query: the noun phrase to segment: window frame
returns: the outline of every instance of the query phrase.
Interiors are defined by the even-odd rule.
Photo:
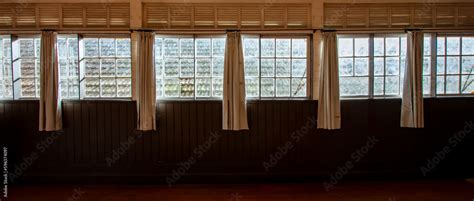
[[[36,45],[35,40],[39,39],[39,46],[41,46],[41,34],[34,33],[36,34],[10,34],[11,40],[11,59],[12,79],[13,95],[12,100],[39,100],[41,95],[40,94],[40,86],[38,86],[41,82],[41,73],[36,77],[36,64],[40,65],[38,68],[41,72],[41,47],[39,47],[39,55],[36,55]],[[34,59],[35,61],[34,78],[26,78],[27,79],[34,79],[35,95],[34,97],[22,97],[22,90],[21,79],[26,79],[21,77],[21,63],[18,63],[22,58],[20,51],[19,40],[23,38],[26,39],[33,39],[35,57],[28,57],[28,59]],[[38,78],[38,84],[36,80],[37,80]]]
[[[308,100],[312,98],[311,92],[312,88],[317,86],[312,86],[311,79],[313,68],[312,69],[313,52],[312,47],[313,39],[311,34],[286,34],[288,33],[280,34],[276,33],[276,34],[269,33],[261,34],[246,34],[242,33],[242,47],[244,47],[244,38],[251,38],[258,39],[259,46],[258,51],[258,62],[259,66],[258,71],[258,77],[259,83],[258,96],[254,97],[250,97],[246,96],[246,101],[267,100]],[[275,93],[273,97],[268,97],[262,96],[262,58],[265,59],[273,59],[276,61],[277,58],[281,58],[290,59],[290,77],[282,77],[285,78],[289,78],[290,80],[289,86],[290,90],[290,96],[276,96],[276,82],[274,82],[274,93]],[[302,97],[296,96],[291,96],[292,90],[292,79],[302,78],[304,77],[292,77],[293,72],[292,67],[291,61],[293,60],[292,51],[292,39],[306,39],[306,57],[295,57],[297,60],[302,58],[306,59],[306,69],[305,73],[306,87],[306,95]],[[261,39],[269,39],[267,38],[282,39],[290,39],[290,57],[276,57],[276,41],[275,44],[275,54],[273,57],[263,56],[261,50],[262,44]],[[263,77],[264,78],[272,78],[276,81],[276,73],[274,71],[274,76],[270,77]],[[245,53],[243,49],[244,61],[245,59]],[[276,62],[274,67],[276,71]],[[248,77],[244,77],[245,80]]]

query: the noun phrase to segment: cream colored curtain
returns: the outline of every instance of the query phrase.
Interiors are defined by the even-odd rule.
[[[401,120],[401,127],[420,128],[424,128],[424,121],[422,79],[423,55],[423,33],[418,31],[414,31],[412,32],[408,32],[407,45],[407,52],[405,72],[403,93],[402,97]]]
[[[242,41],[240,32],[229,32],[227,35],[225,51],[224,68],[223,105],[223,130],[248,130],[247,114],[246,107],[246,101],[245,86]]]
[[[156,122],[155,118],[156,114],[156,90],[154,58],[154,33],[150,32],[139,32],[138,36],[138,40],[137,63],[138,63],[135,82],[135,87],[137,110],[138,118],[137,116],[138,130],[148,131],[146,130],[156,130]]]
[[[338,65],[337,36],[335,32],[323,32],[322,35],[322,48],[321,61],[320,77],[319,88],[318,111],[318,128],[331,130],[334,129],[341,129],[340,105],[339,82]]]
[[[61,98],[59,80],[58,57],[56,43],[57,34],[52,31],[43,31],[41,35],[40,72],[40,92],[39,131],[56,131],[62,129],[62,117]]]

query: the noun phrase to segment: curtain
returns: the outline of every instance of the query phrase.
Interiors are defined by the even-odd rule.
[[[224,65],[223,108],[223,130],[248,130],[247,114],[246,107],[246,101],[245,86],[242,41],[240,32],[228,32],[226,41]]]
[[[40,96],[39,119],[39,131],[56,131],[62,129],[62,117],[61,98],[59,80],[58,57],[56,43],[57,34],[52,31],[43,31],[41,35],[40,68]]]
[[[137,118],[138,130],[146,131],[151,130],[156,130],[156,123],[155,119],[156,113],[156,88],[154,58],[154,33],[142,31],[138,35],[138,53],[137,57],[138,63],[136,75],[135,86],[137,110],[138,117]]]
[[[319,88],[318,111],[318,128],[331,130],[334,129],[341,129],[340,108],[339,79],[338,68],[337,38],[336,32],[324,32],[322,35],[322,48],[321,61],[320,77]]]
[[[401,127],[418,128],[423,128],[424,126],[423,96],[422,83],[423,52],[423,33],[419,31],[408,32],[407,45],[407,52],[403,92],[402,97],[401,120]]]

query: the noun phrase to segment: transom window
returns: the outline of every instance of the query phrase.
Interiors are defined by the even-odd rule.
[[[16,98],[39,98],[40,82],[40,36],[19,36],[14,38],[12,45],[13,45],[13,70],[14,96]]]
[[[222,97],[223,89],[224,56],[225,50],[225,36],[205,36],[189,35],[171,36],[157,35],[155,38],[155,59],[157,87],[157,94],[158,98],[190,98],[190,99]]]
[[[436,93],[441,95],[446,94],[473,94],[474,92],[474,49],[474,36],[462,36],[440,35],[437,38],[437,57],[436,64],[437,62],[436,77]]]
[[[131,98],[131,46],[129,36],[120,37],[114,36],[104,36],[94,37],[84,36],[80,41],[80,66],[81,78],[80,76],[81,94],[82,98]]]
[[[308,42],[309,38],[306,36],[297,37],[271,36],[245,36],[243,40],[243,46],[246,92],[247,98],[261,98],[284,97],[307,97],[307,85],[308,53]]]
[[[11,37],[8,35],[0,35],[0,99],[11,99],[13,96],[12,75],[11,56]]]

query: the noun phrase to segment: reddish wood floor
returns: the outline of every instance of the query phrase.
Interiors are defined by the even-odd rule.
[[[474,200],[474,183],[463,181],[398,181],[394,182],[343,182],[327,193],[321,183],[305,184],[253,184],[219,185],[178,185],[170,188],[166,186],[141,185],[84,185],[80,186],[66,185],[35,185],[11,187],[8,200],[23,201],[195,201],[212,201],[216,200],[221,201],[321,201],[470,201]]]

